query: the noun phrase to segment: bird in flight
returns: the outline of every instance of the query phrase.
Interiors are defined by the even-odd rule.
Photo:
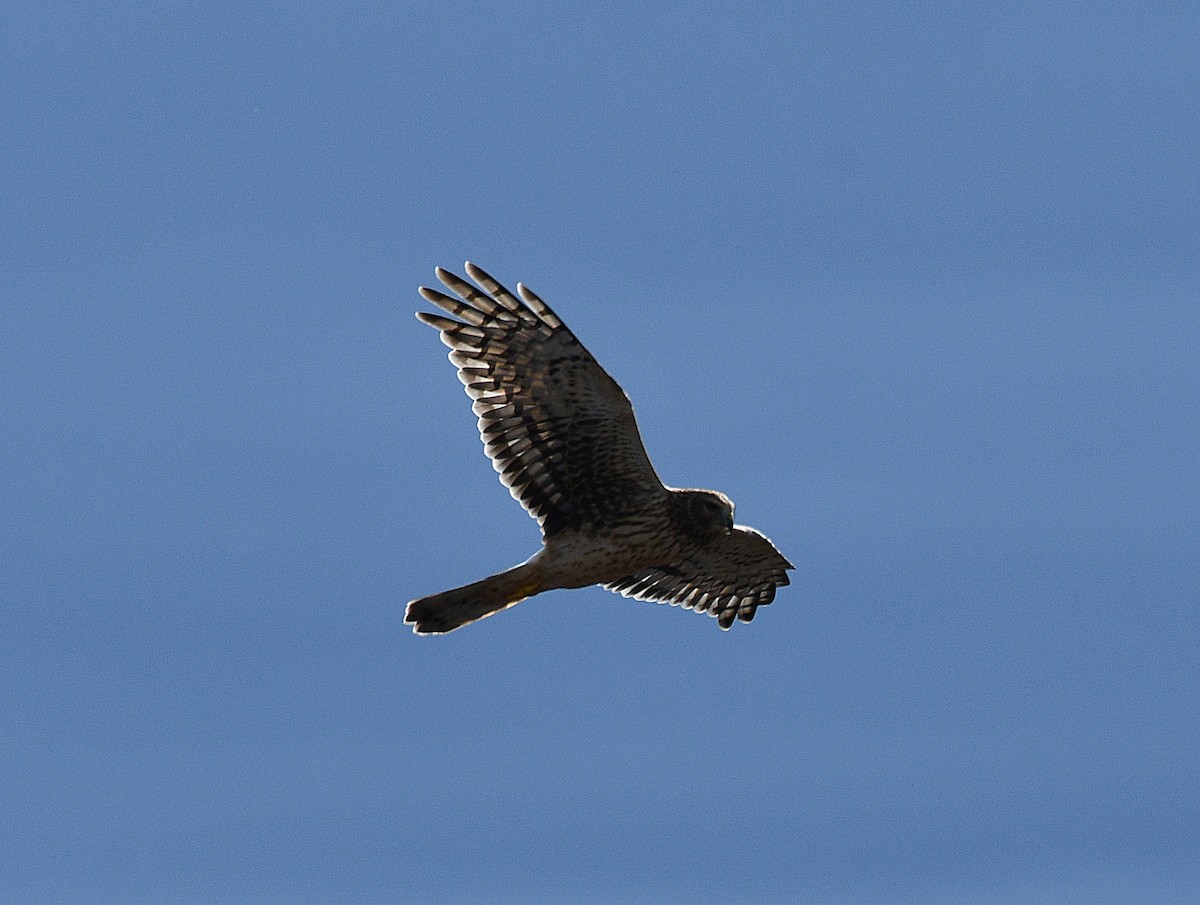
[[[542,299],[518,282],[516,296],[480,268],[467,261],[464,268],[474,284],[438,267],[435,275],[453,295],[422,286],[419,294],[452,317],[418,311],[419,320],[437,330],[473,404],[485,450],[502,482],[542,528],[542,548],[521,565],[469,585],[410,601],[404,617],[418,635],[448,633],[547,590],[601,585],[626,597],[675,605],[714,616],[723,630],[736,620],[750,622],[759,606],[770,603],[794,566],[759,531],[733,523],[733,501],[718,491],[666,487],[659,479],[644,449],[629,398]]]

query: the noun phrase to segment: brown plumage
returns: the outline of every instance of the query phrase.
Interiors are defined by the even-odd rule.
[[[629,399],[548,306],[519,282],[516,297],[483,270],[468,262],[465,269],[477,286],[438,267],[436,276],[455,296],[421,286],[420,295],[457,319],[421,312],[416,317],[438,330],[473,404],[485,450],[510,493],[540,523],[544,547],[522,565],[472,584],[409,602],[405,618],[418,634],[444,633],[497,612],[542,591],[600,584],[625,596],[677,605],[715,616],[724,630],[736,619],[749,623],[758,606],[769,604],[793,567],[757,530],[733,524],[733,503],[717,491],[671,489],[661,483],[644,450]]]

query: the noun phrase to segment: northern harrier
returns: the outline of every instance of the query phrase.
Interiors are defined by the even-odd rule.
[[[438,330],[473,404],[485,449],[503,483],[542,528],[543,548],[521,565],[466,586],[409,602],[405,620],[419,634],[446,633],[547,590],[600,584],[627,597],[678,605],[715,616],[722,629],[729,629],[735,618],[749,623],[759,606],[770,603],[793,567],[765,536],[751,528],[733,524],[733,501],[717,491],[667,488],[658,477],[643,446],[628,397],[539,296],[518,282],[516,297],[483,270],[468,262],[465,270],[478,286],[438,267],[436,276],[456,297],[421,286],[420,295],[459,320],[422,312],[416,317]]]

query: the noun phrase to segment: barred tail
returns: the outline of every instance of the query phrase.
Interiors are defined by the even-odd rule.
[[[526,562],[511,569],[466,586],[411,601],[407,606],[404,622],[414,624],[414,632],[418,634],[437,634],[449,632],[511,606],[543,590],[541,583],[541,567],[534,562]]]

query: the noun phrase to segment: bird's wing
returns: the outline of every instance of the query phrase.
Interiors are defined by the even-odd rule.
[[[485,450],[510,493],[537,520],[546,538],[568,527],[603,526],[610,517],[626,510],[632,502],[664,491],[644,449],[628,397],[539,296],[518,283],[519,299],[479,267],[467,262],[466,271],[478,286],[438,267],[436,276],[455,296],[421,286],[420,295],[458,320],[419,311],[418,319],[438,330],[473,404]]]
[[[635,599],[678,605],[717,617],[721,629],[728,629],[736,618],[744,622],[752,621],[758,606],[770,604],[778,588],[790,584],[786,571],[795,567],[774,547],[769,539],[752,528],[736,526],[729,536],[715,539],[678,563],[645,569],[604,585],[610,590]]]

